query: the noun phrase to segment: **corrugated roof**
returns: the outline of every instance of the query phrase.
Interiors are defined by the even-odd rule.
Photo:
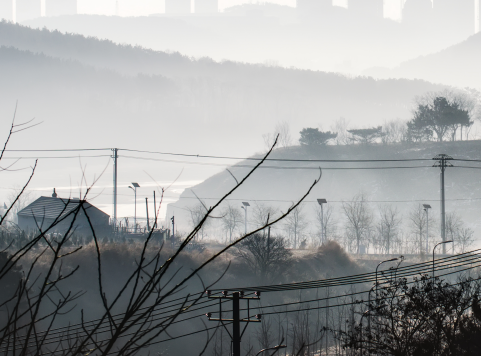
[[[35,216],[35,218],[42,219],[44,218],[49,219],[54,219],[58,217],[62,217],[76,209],[82,201],[77,199],[68,199],[49,197],[42,196],[32,203],[20,211],[17,215],[26,216]],[[89,211],[88,209],[94,209],[108,216],[108,214],[106,214],[102,211],[89,203],[84,201],[83,203],[86,210]]]

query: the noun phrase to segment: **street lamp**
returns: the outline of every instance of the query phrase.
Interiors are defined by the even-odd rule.
[[[323,204],[326,204],[328,200],[324,199],[317,199],[318,204],[321,206],[321,243],[324,243],[325,241],[326,236],[325,231],[323,215]]]
[[[428,210],[432,208],[431,207],[429,204],[423,204],[424,210],[426,213],[426,256],[428,252],[428,247],[429,229],[429,214]],[[426,258],[427,260],[427,257]]]
[[[432,277],[434,280],[435,268],[435,251],[436,247],[442,244],[445,244],[453,242],[454,241],[450,240],[448,241],[444,241],[439,243],[434,246],[433,251],[433,258],[432,273]]]
[[[128,187],[134,191],[134,197],[135,195],[134,202],[134,230],[136,234],[137,232],[136,213],[136,189],[140,187],[140,186],[138,183],[134,182],[132,182],[132,186],[130,186]]]
[[[247,233],[247,207],[248,207],[251,205],[247,202],[242,202],[243,206],[240,208],[244,209],[245,213],[245,236]]]
[[[381,264],[388,262],[396,261],[399,259],[397,258],[391,258],[393,259],[386,260],[381,262],[377,265],[376,270],[375,276],[376,280],[375,284],[376,288],[376,302],[378,298],[378,276],[377,278],[378,273],[378,269]]]

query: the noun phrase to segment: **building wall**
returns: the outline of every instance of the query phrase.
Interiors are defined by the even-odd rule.
[[[301,19],[317,20],[324,15],[329,13],[333,6],[333,0],[296,0],[296,6],[297,12]]]
[[[202,13],[207,14],[218,13],[218,0],[195,0],[194,10],[196,14],[197,13],[202,14]]]
[[[479,33],[481,30],[481,0],[476,0],[475,3],[475,33]]]
[[[348,0],[348,9],[353,13],[361,17],[369,17],[384,18],[384,4],[383,0]]]
[[[191,0],[165,0],[165,13],[168,14],[187,14],[191,13]]]
[[[434,0],[433,3],[436,26],[445,31],[454,31],[466,37],[474,33],[475,26],[474,22],[475,0]]]
[[[110,232],[109,216],[94,209],[87,209],[88,215],[96,234],[104,234]],[[40,216],[35,218],[31,216],[25,216],[18,214],[18,224],[21,229],[27,231],[34,230],[38,230],[37,224],[41,226],[44,229],[50,226],[54,221],[54,219],[44,219]],[[77,217],[73,226],[77,234],[82,235],[91,235],[91,230],[89,222],[84,213],[80,212]],[[64,234],[69,228],[73,219],[73,214],[71,214],[54,227],[51,231],[52,232]]]
[[[0,0],[0,20],[3,19],[10,21],[13,21],[13,0]]]
[[[404,5],[403,10],[402,21],[408,25],[419,27],[426,25],[431,23],[433,15],[433,8],[431,0],[407,0]]]
[[[77,14],[77,0],[45,0],[45,16],[51,16],[72,15]]]
[[[16,0],[16,21],[21,22],[41,17],[41,0]]]

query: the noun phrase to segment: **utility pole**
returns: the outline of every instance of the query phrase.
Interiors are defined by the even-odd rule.
[[[157,217],[156,200],[156,193],[154,189],[153,193],[154,205],[154,218],[155,216],[154,225],[154,229],[156,228],[157,222]]]
[[[175,231],[175,216],[172,216],[171,220],[172,222],[172,245],[174,241]]]
[[[117,181],[118,161],[118,151],[117,147],[112,149],[113,155],[111,156],[114,160],[113,175],[113,215],[114,215],[113,220],[114,232],[117,224],[117,187],[118,179]]]
[[[255,292],[255,297],[244,297],[244,292],[233,292],[231,296],[227,291],[223,291],[221,295],[213,296],[211,291],[206,291],[209,299],[232,299],[232,319],[222,319],[222,304],[219,300],[219,318],[212,318],[212,313],[210,312],[206,314],[210,322],[211,321],[220,321],[226,329],[224,322],[232,322],[232,334],[228,333],[232,339],[232,356],[241,356],[241,340],[249,322],[261,322],[261,315],[259,314],[255,315],[256,320],[249,316],[250,312],[249,303],[250,300],[260,300],[260,292]],[[240,319],[240,300],[247,300],[247,311],[248,317]],[[248,323],[241,334],[240,322],[242,322]]]
[[[147,197],[145,198],[146,204],[146,211],[147,223],[147,227],[150,232],[149,214],[148,203],[148,199]]]
[[[441,234],[442,242],[446,242],[445,227],[445,179],[444,175],[447,167],[453,167],[453,165],[447,161],[454,159],[452,157],[445,154],[440,154],[432,159],[437,161],[433,167],[439,167],[441,171],[440,175],[441,197]],[[446,255],[446,246],[447,245],[443,244],[443,254]]]

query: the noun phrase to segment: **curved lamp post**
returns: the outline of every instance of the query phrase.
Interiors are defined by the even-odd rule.
[[[243,206],[241,206],[242,210],[243,208],[245,212],[245,236],[247,233],[247,208],[251,205],[247,202],[242,202]]]
[[[450,240],[448,241],[444,241],[439,243],[434,246],[433,251],[433,258],[432,273],[432,277],[434,280],[435,272],[435,251],[436,247],[440,245],[450,243],[454,241]]]
[[[397,258],[391,258],[393,259],[386,260],[379,263],[376,268],[376,275],[375,273],[376,281],[375,285],[376,289],[376,301],[378,298],[378,276],[377,278],[378,272],[378,268],[379,268],[381,264],[389,262],[396,261],[399,259]]]

